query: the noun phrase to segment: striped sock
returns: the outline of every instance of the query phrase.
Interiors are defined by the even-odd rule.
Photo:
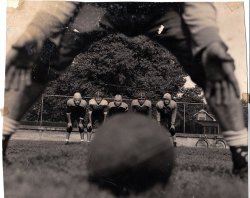
[[[248,133],[246,128],[243,129],[239,131],[227,131],[223,132],[223,134],[224,138],[229,146],[247,146],[248,144]]]
[[[3,135],[11,135],[15,133],[19,125],[19,122],[7,117],[4,117],[3,124]]]

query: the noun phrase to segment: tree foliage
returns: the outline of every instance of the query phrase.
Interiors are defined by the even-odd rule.
[[[196,85],[194,86],[196,87],[187,88],[183,87],[179,90],[181,90],[179,95],[181,95],[175,99],[180,102],[199,103],[203,103],[204,101],[204,97],[202,89]]]
[[[122,94],[126,97],[135,97],[136,92],[139,90],[146,90],[149,98],[159,98],[166,91],[176,95],[185,82],[184,76],[186,76],[183,72],[180,66],[174,57],[165,49],[156,43],[142,36],[132,39],[123,35],[115,34],[107,37],[94,44],[86,51],[78,55],[67,72],[56,81],[52,83],[49,89],[53,90],[57,90],[58,94],[68,95],[73,93],[75,90],[79,90],[84,95],[93,95],[96,90],[103,90],[107,96],[112,96],[118,93]],[[68,85],[62,86],[66,81]]]
[[[193,115],[202,109],[208,110],[207,106],[204,102],[204,98],[203,93],[201,88],[196,85],[195,86],[195,87],[188,88],[182,87],[178,97],[177,97],[174,99],[178,102],[180,102],[178,110],[179,114],[182,115],[182,120],[184,116],[184,110],[185,112],[185,119],[187,120],[191,120],[193,119]],[[191,103],[193,104],[188,104]],[[185,108],[184,106],[185,104]]]

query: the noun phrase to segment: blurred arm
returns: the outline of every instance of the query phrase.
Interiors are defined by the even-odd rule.
[[[194,57],[197,62],[201,62],[205,72],[206,78],[206,87],[205,94],[207,99],[211,98],[211,93],[215,93],[215,100],[217,104],[226,103],[226,99],[222,97],[225,93],[222,83],[224,81],[229,84],[233,86],[236,96],[239,97],[240,93],[239,87],[234,72],[235,67],[233,58],[227,53],[228,48],[219,35],[218,28],[216,22],[216,11],[215,7],[213,3],[190,3],[186,2],[184,5],[184,11],[182,17],[190,32],[192,44],[192,50]]]
[[[30,68],[33,66],[40,53],[46,39],[50,39],[58,46],[60,43],[60,38],[70,20],[72,20],[77,12],[77,7],[81,5],[80,3],[72,2],[45,2],[41,3],[41,7],[24,31],[24,32],[11,47],[11,49],[7,52],[6,61],[6,90],[11,89],[9,88],[18,90],[22,88],[31,84],[30,76],[31,72]]]

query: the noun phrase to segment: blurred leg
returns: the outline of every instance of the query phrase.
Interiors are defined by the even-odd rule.
[[[4,116],[3,135],[3,155],[5,158],[9,139],[10,139],[11,135],[15,133],[18,127],[18,124],[21,119],[26,112],[41,95],[43,91],[46,86],[46,83],[42,84],[36,83],[32,83],[32,85],[28,87],[26,87],[22,90],[15,91],[11,90],[5,92],[5,107],[7,111],[6,115]]]
[[[53,78],[56,74],[52,72],[56,70],[59,71],[63,70],[71,64],[76,55],[78,55],[82,50],[86,50],[90,44],[105,36],[104,31],[99,27],[100,13],[103,15],[104,12],[98,12],[96,11],[94,15],[92,14],[93,6],[83,6],[79,13],[72,23],[71,23],[62,37],[60,45],[58,48],[49,40],[46,41],[44,46],[41,52],[39,60],[34,64],[33,73],[33,81],[31,85],[27,87],[22,90],[16,91],[6,91],[5,96],[5,106],[8,112],[4,121],[3,144],[3,156],[5,156],[8,143],[11,136],[17,129],[18,123],[23,116],[31,106],[37,99],[42,93],[50,77],[49,71]],[[87,24],[91,21],[84,19],[91,13],[92,19],[91,24]],[[69,137],[69,134],[66,135]]]
[[[207,87],[208,81],[200,59],[192,57],[190,39],[190,35],[178,12],[174,11],[169,11],[164,18],[152,30],[148,35],[148,36],[157,41],[173,53],[194,82],[201,87],[205,93],[208,104],[211,110],[219,122],[225,139],[230,147],[232,154],[233,163],[234,165],[233,172],[240,175],[242,169],[243,175],[247,175],[247,131],[244,125],[242,106],[231,85],[224,83],[213,85],[211,90]],[[219,104],[215,96],[218,92],[222,92],[224,95],[224,103]],[[161,24],[165,27],[159,35],[158,31]],[[209,89],[209,94],[207,93]]]

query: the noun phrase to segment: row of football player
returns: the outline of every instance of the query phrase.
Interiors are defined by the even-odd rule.
[[[73,97],[67,101],[67,113],[66,111],[67,119],[67,123],[66,144],[70,143],[69,142],[70,133],[72,132],[72,123],[77,121],[80,134],[81,138],[81,141],[84,141],[84,126],[83,122],[88,106],[88,113],[87,136],[87,142],[90,142],[92,133],[93,126],[99,125],[106,121],[108,115],[110,117],[117,114],[128,112],[128,104],[122,101],[122,95],[116,95],[113,101],[109,103],[104,98],[103,94],[99,90],[91,100],[88,103],[84,100],[79,92],[76,92]],[[175,123],[177,111],[177,104],[171,97],[170,93],[164,93],[162,100],[158,101],[156,105],[157,112],[156,110],[157,119],[158,123],[162,125],[167,128],[170,132],[173,139],[174,144],[176,147],[175,128]],[[137,98],[132,101],[131,106],[132,111],[147,116],[151,116],[152,106],[151,101],[147,99],[144,92],[140,92]]]

